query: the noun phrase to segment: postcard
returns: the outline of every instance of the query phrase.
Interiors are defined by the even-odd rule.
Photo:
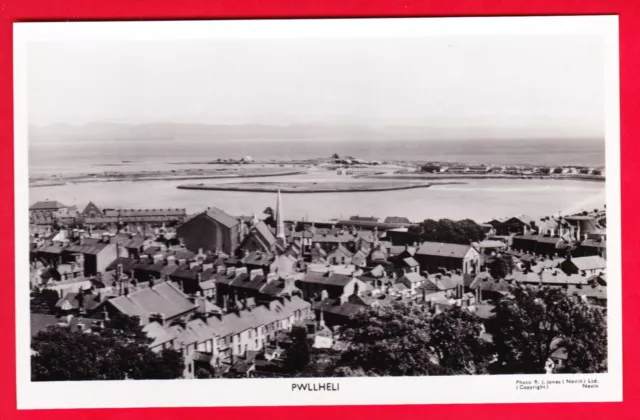
[[[17,392],[19,409],[162,407],[590,402],[622,400],[622,353],[618,21],[616,16],[569,16],[561,17],[519,17],[16,23],[14,28]]]

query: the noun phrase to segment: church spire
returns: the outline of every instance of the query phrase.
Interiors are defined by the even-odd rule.
[[[282,204],[280,188],[278,188],[276,208],[276,236],[283,246],[287,245],[286,244],[286,237],[284,227],[284,221],[282,209]]]

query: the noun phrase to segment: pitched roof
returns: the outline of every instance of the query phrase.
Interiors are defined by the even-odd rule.
[[[348,257],[352,257],[354,255],[341,243],[334,248],[330,251],[329,255],[336,253],[341,254],[342,254]]]
[[[267,224],[263,221],[259,221],[252,229],[249,234],[253,233],[258,234],[263,241],[266,242],[266,246],[269,248],[274,245],[277,241],[277,239],[272,231]]]
[[[524,235],[517,235],[513,236],[513,240],[533,241],[537,242],[538,241],[543,237],[542,235],[534,234],[528,234]],[[561,238],[556,238],[559,239]]]
[[[470,245],[453,244],[436,242],[425,242],[420,247],[416,253],[416,255],[422,255],[439,256],[455,258],[464,258],[471,248]]]
[[[536,241],[539,243],[546,243],[558,245],[559,244],[564,243],[564,241],[562,238],[556,237],[538,237],[540,238]]]
[[[479,289],[483,291],[491,291],[506,294],[509,290],[511,283],[502,279],[498,280],[493,279],[488,273],[484,272],[479,274],[471,284],[469,289]]]
[[[588,298],[603,300],[607,299],[607,286],[592,285],[594,286],[583,286],[569,285],[567,289],[567,294],[579,296],[585,296]]]
[[[294,296],[289,299],[285,299],[283,303],[274,300],[267,305],[261,305],[253,309],[240,311],[237,313],[232,312],[219,318],[215,316],[207,319],[208,326],[214,331],[216,336],[221,337],[237,334],[249,329],[273,323],[273,322],[288,318],[298,310],[302,310],[311,306],[311,304],[296,296]]]
[[[220,209],[215,207],[212,207],[204,213],[211,218],[226,226],[227,227],[231,228],[241,223],[237,219]]]
[[[411,224],[411,221],[407,218],[405,217],[391,216],[385,218],[384,223],[399,224]]]
[[[306,283],[311,283],[343,287],[353,280],[352,276],[348,275],[332,273],[333,272],[322,273],[310,272],[305,274],[304,278],[299,281]]]
[[[337,303],[340,301],[333,299],[326,299],[320,302],[315,302],[312,307],[316,311],[320,310],[326,313],[332,313],[330,314],[346,317],[352,316],[358,312],[363,309],[363,306],[347,302],[340,304]]]
[[[606,241],[601,241],[592,239],[588,239],[583,241],[582,241],[579,246],[580,247],[589,247],[606,248]]]
[[[79,245],[70,245],[64,249],[64,253],[78,253],[96,255],[103,251],[109,244],[107,243],[95,243],[97,244]]]
[[[150,345],[150,347],[155,347],[163,344],[172,340],[176,338],[168,329],[166,329],[159,323],[154,321],[144,326],[142,330],[146,333],[147,337],[148,337],[154,340]]]
[[[352,258],[351,263],[357,266],[362,266],[366,265],[367,253],[361,249],[362,250],[359,250],[354,254]]]
[[[35,203],[30,206],[29,210],[55,210],[69,207],[58,201],[52,201],[46,200],[44,201],[39,201]]]
[[[117,266],[121,264],[122,264],[123,268],[123,271],[129,272],[131,268],[133,268],[136,263],[135,259],[123,257],[118,257],[106,267],[105,271],[109,271],[116,270]]]
[[[583,257],[575,257],[571,259],[571,263],[580,271],[585,270],[595,270],[602,269],[606,268],[606,260],[599,256],[585,256]]]
[[[76,309],[80,308],[80,299],[78,293],[67,293],[63,298],[59,299],[55,306],[58,308],[67,310],[72,309]],[[87,310],[92,310],[96,308],[101,302],[97,297],[91,294],[86,293],[81,295],[83,303],[83,308]]]
[[[577,274],[572,275],[568,275],[556,268],[551,269],[545,269],[538,273],[530,272],[522,273],[524,272],[515,271],[505,279],[509,280],[511,279],[517,282],[535,284],[541,283],[545,285],[555,286],[574,285],[587,285],[590,279],[589,277]]]
[[[479,248],[503,248],[507,246],[504,242],[496,240],[484,240],[476,244]]]
[[[230,283],[232,286],[244,289],[260,291],[267,283],[267,279],[261,271],[262,270],[255,270],[261,272],[257,273],[253,272],[247,275],[241,275],[237,277]]]
[[[417,283],[425,281],[425,279],[421,274],[413,272],[410,272],[405,274],[400,278],[397,280],[399,281],[403,279],[407,279],[410,283]]]
[[[164,217],[177,216],[186,216],[186,209],[182,208],[166,208],[164,209],[104,209],[103,214],[108,217],[134,217],[155,216],[159,217],[166,216]]]
[[[453,289],[459,285],[463,284],[463,280],[462,276],[456,275],[449,276],[445,275],[438,274],[434,274],[427,277],[428,282],[436,287],[436,289],[440,291]]]
[[[371,216],[372,217],[355,216],[351,216],[349,219],[349,220],[354,221],[364,221],[375,222],[379,221],[379,218]]]
[[[57,245],[45,245],[38,249],[37,248],[37,252],[47,253],[54,254],[60,254],[65,248],[61,246]]]
[[[404,264],[409,267],[415,267],[419,266],[419,264],[413,257],[409,257],[403,259]]]
[[[151,288],[146,288],[132,293],[128,296],[121,296],[108,301],[121,312],[131,316],[139,316],[144,319],[151,313],[163,313],[166,318],[171,318],[194,309],[197,307],[183,293],[174,287],[171,283],[166,282],[157,285]]]

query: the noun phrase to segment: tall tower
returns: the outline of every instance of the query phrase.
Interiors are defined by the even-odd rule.
[[[286,238],[284,226],[284,221],[282,209],[282,202],[281,197],[280,188],[278,188],[276,208],[276,224],[277,222],[276,231],[276,237],[283,247],[286,245]]]

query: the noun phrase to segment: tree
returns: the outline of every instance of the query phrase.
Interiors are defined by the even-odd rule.
[[[275,227],[276,225],[275,217],[275,213],[273,209],[271,207],[267,207],[263,212],[263,214],[267,215],[268,217],[263,220],[264,223],[271,227]]]
[[[504,254],[498,256],[491,261],[488,265],[489,272],[493,278],[498,279],[502,279],[506,277],[512,273],[515,265],[512,257]]]
[[[336,153],[335,153],[332,155],[332,159],[340,159],[340,156]]]
[[[195,372],[195,378],[198,379],[210,379],[214,377],[212,373],[208,370],[208,369],[200,367],[202,368],[198,368]]]
[[[148,347],[149,341],[136,320],[121,315],[106,323],[104,331],[87,333],[71,330],[65,327],[54,326],[40,332],[33,338],[32,349],[36,352],[32,357],[32,381],[95,380],[140,379],[173,379],[182,377],[184,366],[182,354],[172,349],[165,349],[157,354]]]
[[[544,373],[544,365],[553,352],[562,348],[566,350],[567,358],[566,371],[574,373],[593,373],[606,371],[607,351],[607,333],[604,315],[600,309],[572,296],[567,295],[563,289],[553,288],[531,288],[519,286],[513,288],[511,296],[502,299],[495,309],[495,315],[491,322],[494,343],[498,359],[493,368],[494,373]]]
[[[30,309],[32,313],[43,313],[48,314],[52,313],[55,309],[55,305],[59,300],[59,296],[57,292],[53,290],[49,289],[44,289],[39,291],[35,291],[32,295],[30,302]]]
[[[430,333],[429,316],[427,309],[423,307],[404,305],[364,309],[355,314],[345,326],[342,332],[344,340],[350,343],[349,347],[335,363],[334,368],[328,370],[338,374],[355,373],[359,375],[363,373],[369,376],[423,376],[437,373],[439,369],[433,362],[429,346]]]
[[[412,227],[409,231],[412,237],[413,241],[420,242],[428,241],[431,242],[440,242],[462,244],[467,244],[480,241],[484,239],[485,235],[482,227],[472,220],[466,219],[458,221],[454,221],[447,219],[441,219],[437,221],[430,219],[423,221],[420,225]]]
[[[476,315],[459,307],[455,307],[437,315],[432,319],[430,327],[431,331],[430,345],[438,358],[440,367],[452,374],[458,374],[462,373],[475,374],[485,373],[492,355],[489,343],[482,339],[480,335],[483,331],[482,322]]]
[[[301,371],[310,363],[310,347],[307,335],[307,330],[303,327],[293,327],[291,332],[292,344],[287,350],[285,355],[284,366],[288,372],[296,372]]]

